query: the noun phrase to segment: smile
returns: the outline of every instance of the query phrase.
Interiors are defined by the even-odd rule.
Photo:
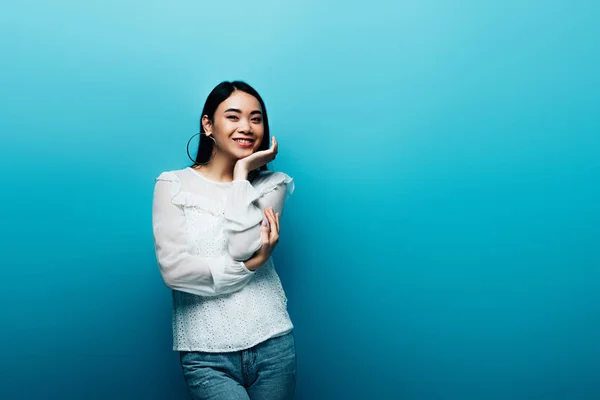
[[[254,141],[255,140],[249,139],[243,139],[237,138],[239,139],[233,139],[236,143],[242,147],[250,147],[253,145]]]

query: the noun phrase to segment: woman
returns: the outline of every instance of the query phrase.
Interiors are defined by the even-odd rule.
[[[163,280],[173,293],[173,350],[179,351],[184,377],[193,399],[292,399],[294,395],[296,360],[293,326],[287,311],[287,300],[272,260],[271,255],[279,240],[280,220],[284,203],[294,189],[294,180],[282,172],[269,172],[266,165],[274,159],[278,151],[276,138],[270,138],[267,114],[263,100],[255,90],[244,82],[220,82],[209,95],[202,111],[199,148],[194,165],[185,168],[161,173],[155,180],[152,217],[155,251]]]

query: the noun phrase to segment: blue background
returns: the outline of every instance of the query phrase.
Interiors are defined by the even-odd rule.
[[[0,14],[0,112],[2,191],[0,243],[2,248],[0,399],[150,399],[186,398],[186,390],[171,342],[170,292],[163,284],[154,258],[151,229],[151,197],[155,178],[162,171],[187,166],[185,143],[198,129],[199,114],[209,90],[222,80],[244,79],[263,94],[281,153],[272,166],[295,177],[297,190],[288,203],[275,260],[289,299],[289,310],[295,324],[298,356],[297,399],[600,399],[600,30],[597,1],[460,1],[279,2],[109,1],[4,2]]]

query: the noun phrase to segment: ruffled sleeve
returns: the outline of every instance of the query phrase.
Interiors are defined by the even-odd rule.
[[[263,220],[269,222],[262,211],[269,207],[273,207],[274,212],[279,212],[281,217],[284,205],[295,189],[294,179],[282,172],[263,172],[256,178],[252,184],[246,180],[233,181],[232,185],[226,198],[224,214],[225,218],[225,230],[228,240],[229,252],[234,260],[243,261],[249,259],[262,246],[262,234],[260,226]]]
[[[160,272],[166,285],[172,289],[203,296],[214,296],[237,291],[246,285],[255,272],[248,270],[243,262],[235,260],[227,253],[219,257],[204,257],[194,254],[191,245],[188,241],[185,229],[186,220],[181,205],[191,201],[204,201],[200,196],[194,199],[184,198],[191,194],[181,190],[181,182],[178,176],[172,171],[161,173],[156,179],[154,190],[152,210],[152,222],[155,250]],[[215,205],[207,202],[203,207],[209,209]]]

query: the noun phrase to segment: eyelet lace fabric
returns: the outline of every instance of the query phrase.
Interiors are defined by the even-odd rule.
[[[242,288],[229,293],[217,294],[213,296],[203,296],[180,290],[172,290],[173,351],[229,352],[249,348],[271,337],[284,334],[294,329],[287,310],[287,298],[271,258],[265,265],[253,273]],[[282,191],[282,201],[286,200],[294,189],[293,180],[284,174],[270,172],[255,180],[247,195],[233,191],[232,186],[210,181],[187,169],[163,172],[155,181],[168,181],[171,185],[171,203],[180,209],[184,223],[179,227],[183,232],[187,248],[191,249],[191,257],[196,256],[218,259],[228,253],[229,238],[226,233],[226,205],[238,204],[242,207],[255,205],[259,208],[269,206],[260,202],[266,200],[271,192],[279,187]],[[241,196],[233,202],[226,200],[236,192]],[[158,262],[162,269],[165,262],[159,257]],[[234,221],[242,225],[247,221]]]

